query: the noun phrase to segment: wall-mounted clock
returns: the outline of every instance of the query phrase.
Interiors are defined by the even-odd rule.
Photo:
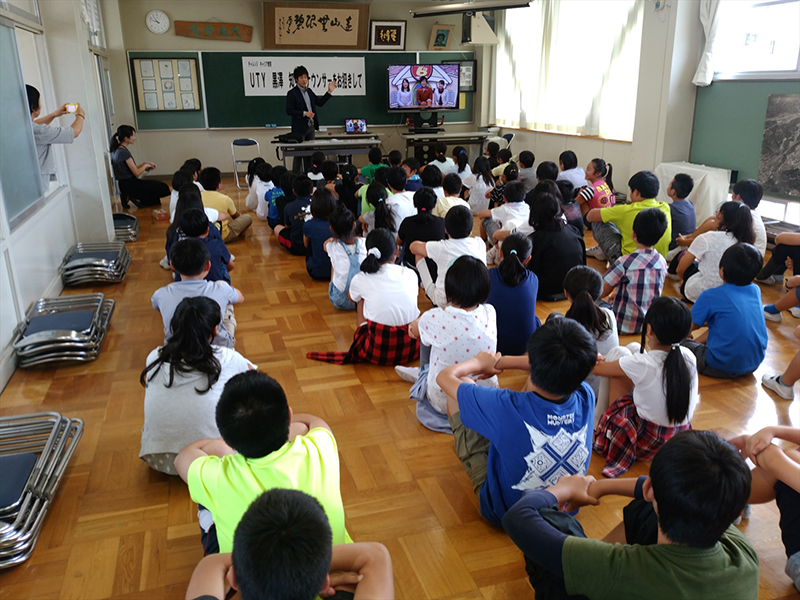
[[[168,31],[170,24],[169,18],[162,10],[154,10],[149,12],[146,18],[146,24],[149,30],[155,34],[163,34]]]

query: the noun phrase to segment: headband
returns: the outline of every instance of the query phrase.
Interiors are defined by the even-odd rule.
[[[380,260],[382,255],[382,254],[379,248],[375,247],[369,249],[367,253],[368,255],[372,255],[376,257],[376,258]]]

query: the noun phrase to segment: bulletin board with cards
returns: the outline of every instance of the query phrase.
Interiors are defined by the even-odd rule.
[[[197,60],[193,58],[140,58],[132,59],[132,68],[136,90],[137,110],[142,112],[153,111],[198,111],[202,108],[200,103],[201,97],[197,65]]]

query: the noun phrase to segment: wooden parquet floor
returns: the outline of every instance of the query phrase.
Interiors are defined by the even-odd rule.
[[[481,519],[471,485],[453,451],[451,437],[430,432],[417,422],[406,384],[391,369],[366,365],[336,366],[306,360],[306,350],[347,349],[356,325],[354,313],[336,311],[327,298],[327,285],[308,278],[302,260],[281,250],[267,225],[257,220],[245,239],[230,245],[238,266],[231,277],[246,299],[237,309],[237,349],[283,385],[294,410],[319,415],[331,424],[340,448],[342,490],[348,531],[356,541],[382,541],[393,558],[397,598],[442,598],[533,599],[521,555],[505,534]],[[89,365],[18,370],[0,397],[0,415],[54,410],[86,421],[86,430],[56,497],[32,558],[22,565],[0,573],[0,599],[142,599],[183,598],[191,572],[202,556],[195,508],[183,483],[178,479],[152,471],[138,458],[144,391],[137,381],[146,356],[162,339],[161,318],[150,306],[150,295],[171,279],[157,264],[164,253],[165,222],[151,223],[149,210],[137,210],[141,225],[140,240],[129,245],[134,261],[126,280],[120,285],[66,290],[65,295],[100,290],[118,303],[101,356]],[[788,315],[782,324],[769,323],[770,343],[766,361],[754,376],[727,382],[701,377],[702,400],[694,419],[694,428],[711,429],[727,437],[773,424],[800,426],[800,401],[779,400],[759,385],[764,370],[782,370],[799,347],[792,330],[800,322]],[[758,551],[761,562],[760,599],[800,598],[783,572],[785,559],[778,526],[778,512],[774,503],[754,507],[752,517],[741,526]],[[620,521],[624,500],[606,499],[600,507],[583,510],[579,518],[589,536],[603,536]],[[566,303],[542,303],[536,310],[543,320],[551,310],[566,311]],[[223,189],[243,206],[245,197],[228,178]],[[502,375],[501,385],[521,386],[523,375]],[[603,462],[594,455],[590,472],[599,478]],[[780,293],[777,287],[764,290],[765,299],[774,300]],[[636,464],[630,475],[647,473],[647,464]],[[675,294],[673,281],[666,283],[666,293]],[[421,297],[422,310],[431,305]]]

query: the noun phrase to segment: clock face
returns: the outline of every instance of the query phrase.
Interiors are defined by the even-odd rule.
[[[159,10],[153,10],[146,16],[146,25],[150,31],[156,34],[163,34],[168,31],[170,24],[169,19],[165,13]]]

